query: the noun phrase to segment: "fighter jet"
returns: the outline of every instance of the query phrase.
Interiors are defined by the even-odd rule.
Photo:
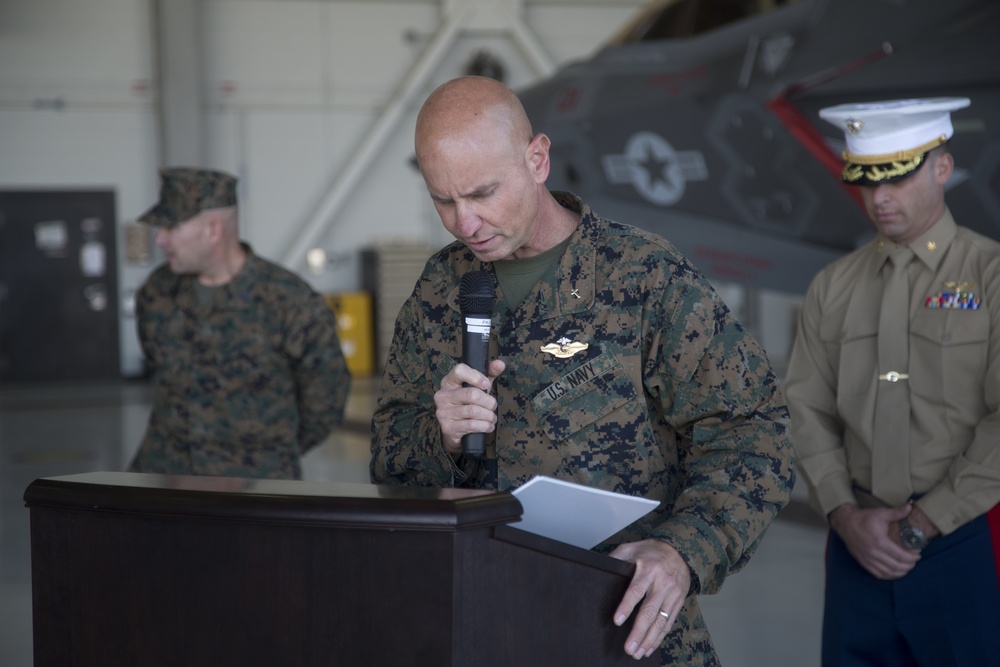
[[[957,222],[1000,240],[1000,1],[987,0],[663,0],[653,3],[591,59],[563,67],[552,78],[518,92],[535,127],[552,138],[550,188],[575,191],[601,215],[650,230],[667,238],[713,280],[802,294],[815,274],[825,265],[874,235],[856,189],[841,184],[843,133],[818,117],[818,109],[835,104],[921,97],[969,96],[972,106],[952,115],[955,132],[951,145],[958,168],[946,197]]]

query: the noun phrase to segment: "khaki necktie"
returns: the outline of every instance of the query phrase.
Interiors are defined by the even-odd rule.
[[[903,505],[912,495],[909,460],[910,396],[908,369],[909,357],[909,286],[907,267],[914,254],[907,246],[891,250],[888,260],[892,270],[885,284],[880,314],[878,336],[878,375],[872,459],[873,494],[894,506]]]

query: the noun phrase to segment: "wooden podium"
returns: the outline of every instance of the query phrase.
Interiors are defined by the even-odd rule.
[[[260,665],[265,666],[565,666],[635,664],[623,649],[632,619],[619,629],[610,620],[634,570],[632,564],[511,528],[523,511],[512,494],[481,491],[117,473],[91,473],[35,480],[23,495],[30,512],[33,601],[34,663],[36,667],[95,667]]]

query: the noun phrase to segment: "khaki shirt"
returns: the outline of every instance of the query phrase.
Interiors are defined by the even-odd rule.
[[[909,385],[911,406],[910,449],[910,477],[918,505],[945,535],[990,509],[1000,498],[1000,244],[956,224],[948,212],[922,236],[909,245],[917,256],[908,266],[910,283]],[[890,272],[886,260],[893,243],[882,236],[825,268],[812,282],[802,307],[786,385],[793,432],[800,468],[809,484],[814,504],[824,516],[843,503],[857,503],[853,488],[872,489],[872,458],[877,369],[877,334],[883,282]],[[963,289],[980,300],[978,309],[932,307],[931,298]],[[894,506],[906,499],[881,499]]]

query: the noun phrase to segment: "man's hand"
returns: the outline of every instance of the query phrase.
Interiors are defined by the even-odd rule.
[[[844,541],[849,552],[865,570],[880,580],[896,580],[909,573],[920,559],[920,553],[906,548],[899,540],[899,520],[910,515],[913,507],[909,504],[893,508],[862,509],[853,504],[842,504],[828,514],[831,526]]]
[[[496,410],[498,401],[489,393],[494,379],[506,368],[502,360],[494,360],[489,363],[487,376],[462,363],[455,366],[442,380],[440,387],[434,396],[437,418],[441,429],[443,445],[448,453],[457,458],[462,452],[461,437],[469,433],[488,433],[494,430],[497,419]]]
[[[657,649],[672,626],[690,590],[691,574],[687,564],[676,550],[666,543],[658,540],[645,540],[620,545],[610,555],[616,558],[634,563],[636,567],[635,573],[625,594],[614,615],[614,625],[621,626],[640,602],[632,630],[626,640],[625,652],[636,659],[650,655]]]

